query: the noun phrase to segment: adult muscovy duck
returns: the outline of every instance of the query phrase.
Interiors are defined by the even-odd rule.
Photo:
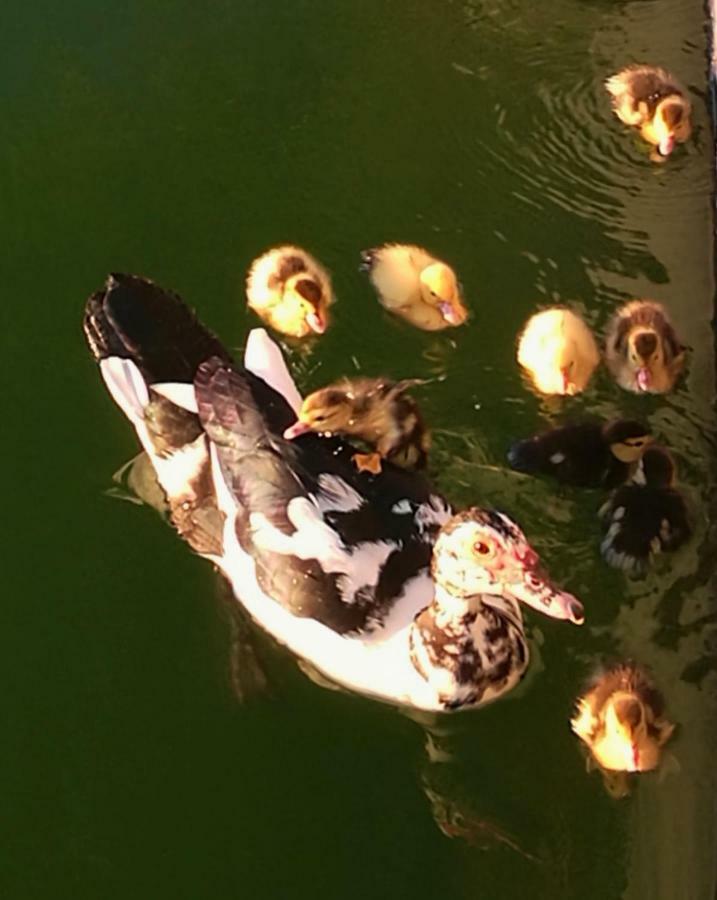
[[[378,475],[358,471],[352,460],[357,448],[338,438],[308,433],[288,442],[282,435],[296,419],[301,400],[278,349],[261,330],[251,332],[241,366],[177,296],[140,277],[111,274],[104,288],[88,299],[84,323],[86,337],[110,393],[133,424],[168,500],[173,525],[196,551],[214,562],[229,580],[239,601],[263,628],[338,684],[384,700],[430,711],[482,705],[511,689],[527,669],[528,657],[519,600],[554,618],[583,622],[583,608],[577,599],[553,586],[539,568],[537,556],[516,524],[500,512],[474,508],[455,515],[422,474],[386,464]]]

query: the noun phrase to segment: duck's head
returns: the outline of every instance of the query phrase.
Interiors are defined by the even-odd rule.
[[[467,315],[467,311],[463,304],[456,276],[451,267],[441,262],[435,262],[423,269],[419,276],[421,295],[424,302],[438,309],[443,318],[449,325],[458,326],[465,322]]]
[[[652,135],[660,156],[665,157],[669,156],[676,144],[685,142],[691,134],[691,110],[689,101],[681,95],[673,94],[662,99],[657,105],[651,124]]]
[[[482,594],[507,597],[527,604],[553,618],[566,619],[580,625],[584,620],[584,608],[577,598],[553,585],[539,567],[539,557],[529,544],[519,527],[502,512],[472,508],[455,516],[443,526],[434,546],[432,565],[432,575],[435,582],[453,596],[465,598]]]
[[[346,433],[352,430],[354,424],[355,396],[351,390],[334,387],[327,387],[318,390],[307,396],[304,400],[300,409],[297,421],[284,432],[284,437],[289,440],[310,431],[320,433]]]
[[[310,330],[318,334],[323,334],[328,326],[328,300],[321,285],[312,277],[303,272],[290,277],[287,281],[284,290],[284,296],[288,295],[295,301],[298,317],[302,318]]]
[[[638,421],[619,419],[607,423],[603,429],[603,437],[614,457],[621,462],[629,464],[637,463],[653,439],[648,427]]]

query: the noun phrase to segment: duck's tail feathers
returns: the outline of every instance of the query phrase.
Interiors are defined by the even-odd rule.
[[[199,365],[211,356],[230,363],[231,357],[219,340],[202,324],[178,295],[163,289],[148,279],[127,274],[110,274],[103,289],[93,294],[87,302],[83,327],[90,350],[98,361],[114,356],[124,359],[132,359],[148,383],[163,382],[178,382],[191,383]]]
[[[149,393],[147,385],[139,369],[132,360],[113,356],[100,360],[99,364],[103,379],[112,397],[131,422],[136,425],[144,420],[144,412],[149,402]]]
[[[360,255],[361,257],[361,262],[359,266],[359,271],[366,272],[370,272],[376,262],[376,258],[379,248],[373,248],[361,251]]]

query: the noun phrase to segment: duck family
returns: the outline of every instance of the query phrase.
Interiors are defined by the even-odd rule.
[[[177,295],[138,275],[114,274],[86,301],[85,337],[109,393],[131,423],[166,498],[170,522],[191,549],[217,567],[251,617],[276,640],[336,684],[377,699],[418,710],[449,712],[481,706],[513,690],[529,666],[530,648],[522,613],[526,607],[568,624],[581,625],[586,615],[581,600],[551,580],[521,528],[506,513],[477,504],[457,512],[432,484],[427,470],[431,433],[411,390],[425,381],[379,377],[343,378],[302,398],[279,347],[261,327],[251,330],[239,361]],[[667,448],[657,446],[646,422],[623,419],[572,421],[514,442],[507,453],[510,466],[523,473],[554,478],[565,485],[611,492],[600,510],[602,554],[607,564],[642,577],[656,554],[676,550],[692,534],[686,505],[676,485],[676,462]],[[618,387],[636,394],[664,394],[676,388],[688,354],[665,307],[651,299],[634,299],[615,311],[607,325],[602,349],[581,313],[564,306],[536,310],[517,335],[516,357],[531,389],[540,395],[573,396],[587,390],[602,362]],[[662,700],[647,673],[631,661],[599,674],[580,698],[571,725],[598,765],[607,771],[640,772],[655,768],[674,727],[665,717]],[[385,311],[419,329],[431,332],[466,326],[470,313],[455,269],[428,250],[413,244],[388,243],[360,252],[361,266]],[[286,243],[266,250],[251,264],[246,281],[247,306],[272,330],[291,339],[319,338],[330,326],[334,295],[330,272],[304,248]],[[636,64],[605,81],[614,112],[621,121],[637,129],[662,163],[691,135],[691,104],[680,82],[663,68]]]

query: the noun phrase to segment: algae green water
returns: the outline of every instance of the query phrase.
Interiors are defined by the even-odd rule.
[[[715,605],[710,591],[715,545],[707,518],[715,487],[711,132],[707,107],[706,21],[699,6],[682,0],[520,2],[516,0],[293,0],[40,3],[7,5],[0,62],[3,389],[6,403],[0,702],[0,890],[5,898],[397,898],[713,900],[715,883]],[[79,331],[83,301],[112,270],[142,273],[181,293],[228,343],[239,347],[252,321],[243,306],[243,276],[253,256],[284,240],[307,246],[332,270],[338,299],[334,326],[320,342],[289,353],[299,386],[308,390],[349,371],[437,378],[416,393],[434,430],[433,473],[454,503],[493,503],[517,518],[557,578],[586,603],[587,622],[581,629],[528,613],[534,663],[524,684],[505,700],[473,713],[419,723],[386,706],[317,685],[282,649],[235,616],[211,567],[188,551],[152,509],[109,497],[113,473],[138,450],[133,433],[105,393]],[[637,582],[606,568],[598,556],[595,494],[562,490],[503,471],[509,440],[582,411],[643,415],[677,456],[697,531],[690,545]],[[514,335],[539,304],[573,303],[599,331],[621,301],[643,295],[667,302],[691,351],[688,376],[673,395],[648,399],[625,394],[603,373],[579,400],[541,402],[524,385],[514,363]],[[629,796],[615,799],[586,761],[568,725],[576,694],[600,660],[629,657],[651,666],[678,729],[661,771],[631,782]],[[436,335],[420,333],[386,317],[357,268],[359,250],[389,239],[423,243],[458,269],[472,313],[468,327]],[[688,83],[695,108],[695,139],[661,167],[611,115],[600,83],[620,66],[636,60],[664,63]]]

